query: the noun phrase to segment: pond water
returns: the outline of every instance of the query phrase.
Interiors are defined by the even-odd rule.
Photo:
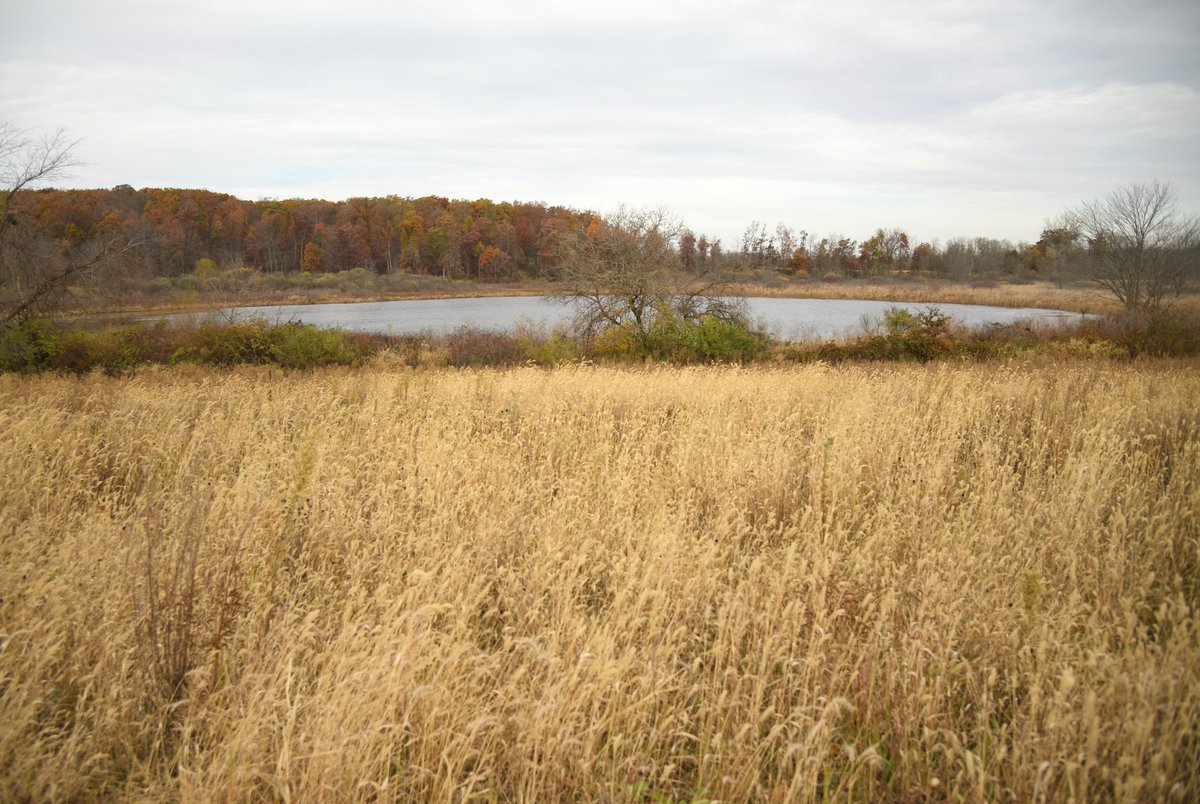
[[[548,327],[571,323],[573,307],[548,297],[489,297],[474,298],[246,307],[233,308],[211,314],[224,319],[243,320],[257,317],[273,322],[297,321],[322,327],[337,327],[351,331],[403,335],[444,332],[463,326],[494,330],[510,330],[523,323]],[[885,310],[898,306],[917,312],[930,307],[926,304],[882,301],[802,299],[753,297],[745,299],[752,320],[764,325],[775,336],[788,339],[827,338],[860,332],[868,325],[881,321]],[[1042,322],[1064,321],[1079,318],[1080,314],[1055,310],[950,304],[935,305],[956,321],[970,327],[980,327],[994,323],[1005,324],[1026,320]],[[186,316],[165,316],[177,319]]]

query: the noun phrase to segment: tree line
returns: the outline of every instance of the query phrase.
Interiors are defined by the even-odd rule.
[[[1063,223],[1047,223],[1038,240],[1032,243],[978,236],[952,238],[944,243],[913,240],[905,230],[897,228],[879,228],[860,241],[837,233],[820,238],[781,222],[773,229],[755,220],[744,230],[737,255],[742,266],[816,278],[879,278],[901,275],[927,276],[955,280],[1018,277],[1038,278],[1061,283],[1088,278],[1089,242],[1079,229]]]
[[[336,202],[316,199],[250,200],[201,189],[119,187],[108,189],[33,189],[14,197],[10,215],[28,220],[40,234],[61,243],[80,244],[92,241],[138,242],[135,264],[146,277],[176,276],[193,271],[201,260],[210,260],[219,269],[246,267],[267,272],[331,272],[363,268],[383,274],[407,273],[486,281],[560,278],[563,243],[602,218],[596,213],[536,202],[449,199],[444,197],[361,197]],[[901,228],[880,228],[860,241],[838,234],[819,237],[781,223],[772,229],[752,221],[735,248],[727,250],[719,239],[684,228],[674,245],[683,270],[715,264],[726,271],[765,269],[815,278],[867,278],[914,274],[960,279],[1028,274],[1065,282],[1082,276],[1086,244],[1078,233],[1064,227],[1048,227],[1034,244],[983,237],[955,238],[944,243],[916,242]]]
[[[203,189],[135,188],[123,185],[108,189],[71,190],[41,189],[25,192],[14,200],[12,214],[27,217],[42,234],[59,242],[76,243],[97,239],[139,242],[139,262],[147,276],[175,276],[192,271],[200,260],[212,260],[218,268],[248,267],[267,272],[305,271],[328,272],[364,268],[381,273],[413,273],[482,280],[544,277],[554,266],[553,245],[560,234],[594,219],[593,213],[539,203],[452,200],[438,196],[354,198],[339,202],[311,199],[249,201]]]

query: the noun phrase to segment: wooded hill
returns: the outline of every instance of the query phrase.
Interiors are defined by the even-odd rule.
[[[11,215],[30,219],[39,235],[64,244],[95,242],[134,243],[128,267],[145,277],[171,277],[193,272],[204,259],[217,269],[250,268],[265,272],[331,272],[363,268],[383,274],[402,273],[484,281],[560,278],[561,243],[573,233],[590,230],[601,218],[596,213],[543,203],[453,200],[438,196],[354,198],[340,202],[312,199],[250,201],[201,189],[137,189],[122,184],[111,189],[21,191],[11,200]],[[1086,246],[1075,231],[1048,227],[1033,245],[981,237],[952,239],[943,244],[913,241],[904,230],[880,228],[860,241],[837,234],[819,238],[780,223],[773,229],[755,220],[727,252],[718,239],[691,232],[681,222],[670,241],[687,271],[713,261],[728,269],[765,269],[809,277],[877,277],[901,274],[918,274],[965,280],[982,277],[1031,276],[1060,281],[1082,277]]]
[[[336,271],[361,267],[384,273],[402,272],[487,280],[545,276],[554,263],[552,244],[556,233],[597,217],[592,213],[537,203],[450,200],[439,196],[356,198],[338,202],[298,199],[249,201],[208,190],[135,188],[123,185],[110,189],[29,191],[15,197],[13,215],[29,214],[40,231],[53,239],[80,242],[95,239],[139,242],[138,259],[149,276],[175,276],[194,270],[199,260],[212,259],[221,268],[246,266],[265,271]]]

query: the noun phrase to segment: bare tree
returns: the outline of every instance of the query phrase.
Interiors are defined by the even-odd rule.
[[[772,259],[776,252],[776,244],[775,237],[771,235],[765,224],[756,220],[751,222],[743,232],[741,250],[742,260],[745,265],[752,268],[761,268]]]
[[[1088,245],[1091,279],[1121,304],[1127,313],[1143,312],[1152,314],[1160,311],[1181,293],[1189,276],[1195,272],[1200,241],[1200,218],[1181,215],[1177,210],[1177,196],[1171,184],[1157,182],[1124,184],[1102,199],[1085,203],[1066,213],[1063,220],[1066,226],[1079,233]]]
[[[655,325],[668,316],[693,322],[707,316],[731,320],[740,317],[741,305],[722,293],[724,285],[711,266],[712,260],[695,261],[691,270],[684,269],[678,249],[680,239],[687,231],[680,220],[666,209],[621,209],[603,219],[597,217],[566,233],[559,245],[564,287],[562,298],[576,306],[576,329],[587,339],[608,328],[628,326],[642,345],[649,345]]]
[[[75,245],[56,243],[41,235],[15,202],[20,194],[35,186],[63,178],[77,163],[73,154],[77,142],[68,139],[62,131],[36,139],[7,123],[0,123],[0,329],[17,325],[31,315],[47,312],[57,304],[70,286],[113,264],[134,248],[136,244],[98,241]]]
[[[775,232],[775,238],[777,243],[778,255],[778,260],[781,265],[786,265],[793,257],[798,245],[797,237],[795,232],[783,222],[779,222],[776,227]]]

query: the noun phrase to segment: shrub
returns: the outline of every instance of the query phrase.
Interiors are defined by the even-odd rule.
[[[271,362],[286,368],[303,368],[332,365],[353,365],[360,362],[364,352],[346,333],[336,330],[323,330],[311,325],[288,323],[276,327],[271,331],[273,343],[270,349]]]
[[[155,277],[148,282],[146,286],[146,292],[151,295],[161,295],[170,293],[176,290],[175,282],[169,277]]]
[[[561,329],[548,334],[544,326],[527,322],[520,322],[515,329],[515,335],[519,347],[527,360],[543,366],[551,366],[579,358],[580,348],[578,341]]]
[[[464,326],[455,329],[444,338],[448,354],[448,364],[454,366],[478,366],[509,365],[522,363],[526,358],[526,354],[516,336],[510,333],[486,330]]]
[[[18,328],[0,331],[0,370],[15,371],[64,370],[82,374],[98,368],[110,374],[124,373],[143,363],[167,360],[172,350],[172,330],[161,324],[153,327],[131,326],[114,326],[92,331],[64,329],[47,320],[30,320]]]
[[[768,345],[766,337],[754,331],[742,320],[707,316],[693,321],[672,321],[668,329],[662,333],[663,346],[667,348],[667,357],[682,362],[744,362],[758,359],[766,354]]]
[[[211,258],[204,257],[196,261],[193,274],[197,277],[204,278],[212,278],[217,276],[219,272],[215,263]]]
[[[885,334],[868,337],[863,344],[873,359],[914,359],[923,362],[950,351],[952,344],[950,318],[934,306],[915,314],[905,308],[891,307],[884,314]]]
[[[643,358],[650,356],[641,339],[637,337],[636,329],[630,324],[625,324],[607,327],[591,342],[589,350],[593,357],[602,358],[632,357]]]
[[[1106,340],[1115,344],[1131,357],[1145,356],[1152,357],[1183,356],[1200,354],[1200,319],[1179,315],[1127,315],[1122,317],[1090,320],[1083,328],[1083,335],[1090,340]]]
[[[59,344],[59,350],[53,363],[54,368],[83,373],[99,368],[110,374],[118,374],[130,371],[138,365],[157,358],[148,335],[153,331],[137,326],[109,327],[95,332],[75,331],[62,333]]]
[[[272,343],[265,323],[256,321],[221,325],[206,322],[186,336],[183,343],[172,356],[172,362],[188,362],[229,366],[244,363],[266,363],[270,360]]]
[[[618,358],[655,359],[678,363],[722,362],[746,362],[764,358],[769,354],[770,342],[766,335],[755,330],[743,319],[706,315],[691,319],[661,314],[645,337],[640,337],[636,327],[629,323],[607,327],[592,341],[589,354],[597,358]]]
[[[221,325],[206,323],[193,330],[185,331],[181,343],[171,356],[171,362],[184,362],[230,366],[240,364],[272,364],[287,368],[303,368],[332,365],[353,365],[360,362],[366,350],[347,333],[336,330],[325,330],[298,322],[270,325],[261,320]]]
[[[41,370],[51,367],[52,363],[60,348],[61,330],[48,320],[37,318],[30,318],[16,327],[0,330],[0,366],[3,370],[23,372]]]

